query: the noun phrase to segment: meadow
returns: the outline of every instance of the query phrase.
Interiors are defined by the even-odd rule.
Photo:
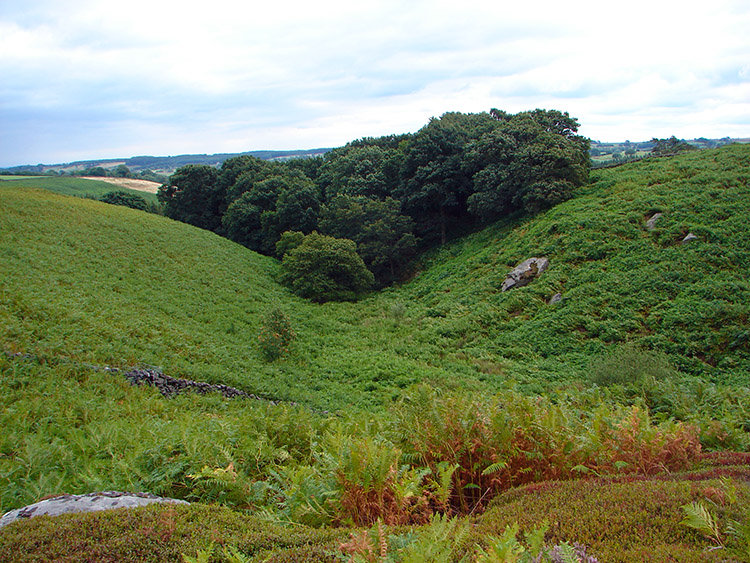
[[[105,194],[118,190],[141,196],[149,203],[157,203],[156,195],[146,192],[119,187],[107,182],[103,181],[71,177],[53,176],[24,176],[6,175],[0,177],[0,189],[10,187],[42,188],[59,194],[92,198],[97,198]]]
[[[540,550],[580,543],[600,561],[750,561],[748,434],[749,296],[746,227],[750,222],[750,149],[741,145],[598,170],[574,198],[530,219],[517,215],[423,255],[408,281],[351,303],[314,304],[294,296],[278,283],[279,263],[215,235],[159,216],[52,192],[46,178],[0,182],[0,325],[2,393],[0,415],[0,512],[55,494],[113,489],[144,490],[195,502],[188,508],[152,508],[122,513],[35,519],[0,530],[0,560],[64,561],[71,541],[95,560],[182,561],[184,556],[207,561],[523,561],[532,554],[531,533],[542,528]],[[130,386],[118,370],[148,366],[175,377],[232,385],[263,398],[251,400],[185,394],[165,399],[154,388]],[[295,335],[286,354],[269,360],[257,342],[270,312],[278,308],[288,319]],[[527,287],[506,292],[499,290],[509,269],[530,256],[548,256],[551,268]],[[715,526],[702,529],[681,524],[691,502],[704,507]],[[644,224],[656,211],[664,214],[651,231]],[[76,185],[52,182],[58,192]],[[688,232],[698,239],[681,245]]]

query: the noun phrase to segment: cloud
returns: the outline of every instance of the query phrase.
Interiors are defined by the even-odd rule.
[[[3,133],[0,139],[0,165],[139,154],[168,154],[337,145],[364,136],[415,131],[431,117],[449,111],[485,111],[494,106],[512,112],[539,107],[567,110],[582,122],[582,132],[600,140],[637,139],[689,131],[698,136],[747,135],[750,13],[741,0],[719,0],[703,5],[633,0],[614,11],[590,0],[573,3],[534,0],[512,4],[467,0],[459,5],[445,0],[363,3],[323,0],[317,3],[284,0],[260,5],[227,0],[170,2],[159,0],[121,2],[31,0],[0,4],[0,111]]]

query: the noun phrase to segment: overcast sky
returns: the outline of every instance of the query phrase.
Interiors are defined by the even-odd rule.
[[[64,0],[0,0],[0,166],[135,156],[333,147],[361,137],[413,132],[446,111],[477,112],[497,108],[513,113],[536,108],[565,110],[581,122],[580,134],[602,141],[647,140],[653,137],[750,137],[750,2],[746,0],[714,0],[707,2],[625,0],[621,2],[541,0],[434,0],[308,1],[150,0],[106,1]]]

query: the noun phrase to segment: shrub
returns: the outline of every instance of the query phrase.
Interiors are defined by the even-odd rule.
[[[369,289],[374,282],[373,274],[369,271],[356,251],[355,243],[347,239],[338,239],[314,232],[305,237],[301,244],[287,253],[282,262],[282,281],[300,296],[317,302],[353,300],[359,292]]]
[[[676,371],[665,354],[658,352],[645,350],[633,344],[629,343],[620,346],[600,356],[594,358],[590,363],[590,373],[593,381],[602,386],[617,384],[628,386],[642,386],[651,379],[661,382],[670,378],[675,375]]]
[[[274,308],[267,314],[262,323],[260,333],[258,337],[261,353],[266,360],[270,361],[274,361],[289,352],[289,347],[296,336],[291,326],[291,322],[282,310],[278,308]]]
[[[108,204],[119,205],[145,211],[148,210],[148,205],[145,199],[141,196],[123,191],[113,191],[105,194],[100,197],[99,200]]]

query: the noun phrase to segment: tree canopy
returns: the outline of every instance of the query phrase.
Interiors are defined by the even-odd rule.
[[[190,165],[180,168],[158,192],[168,216],[223,234],[255,251],[279,257],[289,256],[303,246],[298,239],[317,231],[335,239],[348,239],[379,284],[401,280],[417,251],[446,241],[453,233],[515,213],[535,213],[570,198],[578,187],[587,181],[590,167],[589,140],[577,134],[579,123],[565,112],[538,109],[514,114],[495,109],[477,114],[450,112],[432,119],[416,133],[359,139],[317,158],[286,161],[263,161],[246,154],[226,160],[219,170],[209,166]],[[298,234],[282,242],[283,233],[294,231]]]
[[[301,243],[285,254],[282,263],[282,283],[286,284],[299,296],[318,302],[350,300],[355,299],[357,294],[370,288],[374,281],[373,275],[366,267],[362,259],[357,253],[355,243],[347,239],[340,239],[313,232],[305,237]]]

